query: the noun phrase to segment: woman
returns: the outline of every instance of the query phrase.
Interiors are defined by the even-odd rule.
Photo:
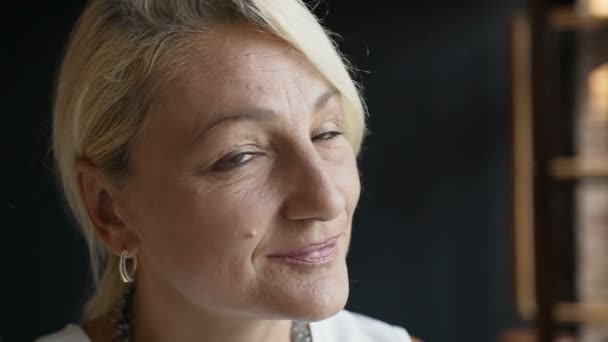
[[[355,158],[364,134],[364,106],[342,60],[328,36],[304,4],[297,0],[94,0],[85,9],[72,36],[60,74],[54,113],[53,136],[54,152],[66,198],[88,242],[94,274],[100,274],[96,292],[87,305],[82,326],[71,325],[38,341],[262,341],[273,342],[302,341],[411,341],[404,329],[342,310],[349,292],[345,258],[349,244],[352,218],[361,191]]]

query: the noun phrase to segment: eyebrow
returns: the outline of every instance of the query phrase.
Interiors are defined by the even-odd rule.
[[[196,134],[192,144],[196,144],[203,139],[211,129],[227,121],[269,121],[277,117],[275,110],[261,108],[259,109],[254,109],[243,112],[237,112],[220,114],[213,120],[205,126],[206,127]],[[325,92],[315,100],[313,107],[313,113],[319,112],[329,101],[333,97],[340,94],[339,90],[333,87]]]
[[[320,111],[327,103],[332,97],[340,94],[340,92],[334,87],[333,87],[327,91],[317,98],[317,99],[314,104],[313,108],[313,112],[316,113]]]

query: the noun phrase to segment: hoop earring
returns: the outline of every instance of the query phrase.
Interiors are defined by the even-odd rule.
[[[134,276],[137,269],[137,260],[136,256],[129,257],[127,250],[123,250],[120,256],[119,267],[119,272],[121,280],[125,283],[132,283],[134,280]],[[128,270],[127,265],[129,258],[131,261],[131,271]]]

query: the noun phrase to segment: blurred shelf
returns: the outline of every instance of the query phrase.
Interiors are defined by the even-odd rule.
[[[570,303],[563,303],[557,303],[554,309],[554,315],[556,320],[560,322],[577,323],[600,323],[604,324],[608,323],[608,303],[582,303],[578,302]]]
[[[518,328],[514,329],[511,329],[503,332],[498,340],[501,342],[537,342],[538,338],[537,334],[533,329],[529,328]],[[576,337],[569,334],[558,334],[559,335],[555,338],[555,342],[576,342]]]
[[[552,28],[559,31],[580,29],[585,28],[595,29],[600,28],[608,28],[608,17],[584,18],[577,14],[576,10],[571,7],[568,6],[564,7],[555,7],[550,11],[548,20]]]
[[[534,169],[531,82],[530,22],[528,17],[524,15],[517,15],[513,21],[511,43],[512,101],[512,122],[513,128],[512,132],[513,152],[512,166],[513,234],[514,280],[516,307],[519,317],[525,320],[533,320],[537,312],[535,287],[536,277],[535,263],[529,261],[534,259],[535,252],[534,245]]]
[[[550,164],[550,172],[551,176],[557,179],[567,179],[590,178],[608,178],[608,159],[586,160],[582,161],[582,160],[575,158],[562,157],[560,158],[553,159]]]

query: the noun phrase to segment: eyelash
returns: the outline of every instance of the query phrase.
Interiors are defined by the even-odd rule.
[[[256,158],[256,156],[261,156],[265,154],[262,152],[247,151],[249,152],[243,152],[237,153],[233,155],[228,154],[220,159],[218,162],[213,165],[212,169],[216,172],[223,172],[232,170],[244,165]],[[343,132],[337,131],[328,131],[316,135],[311,138],[312,141],[329,141],[343,134]],[[231,163],[232,163],[236,160],[246,156],[250,157],[243,160],[237,161],[235,165],[225,165]]]
[[[244,152],[236,153],[232,155],[230,153],[223,157],[217,162],[212,167],[213,171],[220,172],[229,171],[235,168],[237,168],[247,163],[252,160],[257,156],[264,155],[264,152],[259,152],[250,151]],[[248,157],[245,161],[241,161],[242,157]],[[240,160],[240,161],[235,161],[236,160]]]
[[[339,131],[327,131],[317,135],[312,138],[313,141],[318,140],[331,140],[336,137],[342,135],[343,133]]]

